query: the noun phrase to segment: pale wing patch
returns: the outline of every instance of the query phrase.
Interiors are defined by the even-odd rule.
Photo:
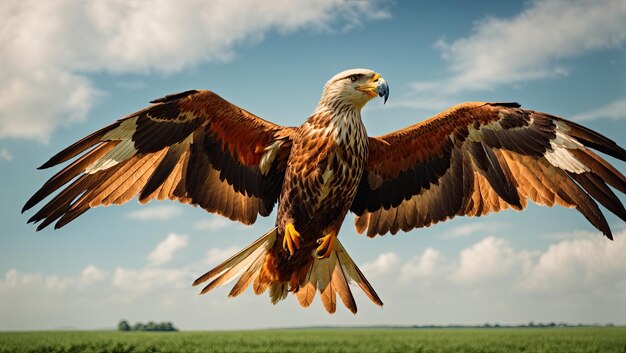
[[[120,125],[103,136],[101,141],[121,140],[123,142],[120,143],[111,150],[88,167],[86,168],[85,173],[90,174],[113,167],[119,163],[124,161],[136,154],[137,152],[131,139],[137,127],[137,116],[123,121]]]
[[[262,156],[259,165],[260,170],[263,175],[267,175],[275,158],[283,143],[282,141],[276,141],[265,148],[265,152]]]
[[[119,163],[124,161],[131,157],[137,153],[137,151],[134,146],[134,142],[129,139],[123,141],[116,146],[110,151],[108,152],[94,163],[87,168],[86,167],[85,173],[89,174],[93,174],[99,171],[107,169],[116,165]]]
[[[547,160],[554,166],[562,169],[567,171],[579,174],[590,171],[590,169],[572,155],[568,149],[561,147],[557,147],[552,150],[548,150],[544,155]]]
[[[588,167],[572,155],[569,150],[576,149],[585,149],[582,144],[566,134],[563,131],[567,132],[568,129],[561,122],[556,122],[557,127],[556,132],[556,137],[550,141],[551,150],[547,150],[544,156],[552,165],[567,171],[579,174],[591,171]]]
[[[137,126],[136,122],[138,117],[134,117],[123,121],[119,126],[105,134],[102,139],[103,141],[110,140],[121,140],[130,139],[136,130]]]
[[[589,172],[590,169],[573,156],[569,150],[576,149],[583,149],[584,147],[581,143],[570,137],[567,133],[569,129],[566,125],[558,121],[554,121],[556,128],[556,135],[554,139],[550,140],[551,149],[546,150],[544,157],[554,166],[570,172],[579,173]],[[499,131],[503,129],[497,120],[486,125],[481,125],[479,129],[469,128],[468,131],[469,133],[468,140],[475,142],[484,142],[481,130],[486,130]],[[527,127],[519,127],[510,129],[524,129]],[[532,125],[532,118],[529,124]],[[504,115],[500,113],[501,118]]]

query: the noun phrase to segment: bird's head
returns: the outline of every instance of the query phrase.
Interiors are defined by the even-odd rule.
[[[371,70],[365,69],[351,69],[342,72],[336,75],[328,81],[324,87],[322,101],[346,103],[351,104],[359,109],[363,107],[368,101],[377,96],[384,97],[384,102],[386,102],[389,95],[389,88],[385,80],[377,73]]]

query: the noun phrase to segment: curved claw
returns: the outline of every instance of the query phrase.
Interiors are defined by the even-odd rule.
[[[293,224],[288,223],[285,228],[285,233],[283,237],[283,249],[287,250],[292,256],[295,252],[295,250],[300,248],[300,234],[296,230]]]
[[[317,240],[317,243],[320,244],[316,249],[316,253],[319,259],[328,258],[331,254],[334,248],[334,244],[336,239],[336,235],[333,231],[325,236]]]

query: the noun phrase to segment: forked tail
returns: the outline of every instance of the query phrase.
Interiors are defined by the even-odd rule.
[[[338,294],[345,306],[353,313],[357,313],[357,306],[349,286],[350,281],[356,282],[370,299],[376,304],[382,306],[382,302],[370,284],[341,244],[337,238],[331,255],[327,258],[321,259],[317,258],[315,251],[311,251],[312,261],[307,262],[308,269],[298,269],[297,272],[305,275],[298,279],[298,286],[292,287],[291,281],[272,280],[278,278],[278,274],[265,274],[261,275],[262,271],[270,271],[277,266],[263,265],[276,263],[275,254],[271,254],[277,237],[277,228],[273,228],[244,249],[195,280],[193,284],[195,286],[212,279],[210,283],[203,288],[200,294],[204,294],[219,286],[224,285],[239,276],[238,280],[229,293],[230,297],[239,296],[252,282],[254,291],[257,295],[263,293],[269,288],[271,300],[274,304],[286,297],[289,291],[294,292],[301,306],[308,307],[313,301],[316,291],[319,291],[323,305],[329,313],[334,313],[336,309],[336,295]]]

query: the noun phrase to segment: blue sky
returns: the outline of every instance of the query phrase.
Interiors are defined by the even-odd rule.
[[[626,323],[626,224],[604,211],[615,233],[615,242],[606,240],[574,210],[531,206],[522,213],[507,211],[481,218],[459,218],[425,229],[372,239],[356,235],[349,215],[341,233],[342,241],[386,304],[378,309],[354,287],[360,313],[354,316],[342,307],[333,317],[326,314],[318,300],[308,309],[300,309],[294,297],[273,306],[266,295],[246,294],[234,300],[226,298],[228,288],[200,297],[190,285],[194,278],[271,228],[274,214],[249,228],[174,202],[153,202],[143,207],[133,201],[123,206],[92,210],[61,230],[36,231],[19,212],[26,199],[55,171],[35,169],[49,157],[72,142],[166,94],[189,89],[207,88],[261,117],[283,125],[300,125],[313,110],[326,80],[346,68],[363,67],[378,71],[388,82],[392,91],[387,105],[375,99],[362,112],[369,135],[379,135],[405,127],[463,100],[518,101],[525,107],[579,121],[626,146],[626,4],[620,0],[593,1],[465,2],[442,1],[426,5],[415,2],[354,1],[216,2],[121,1],[95,2],[12,0],[0,6],[0,19],[8,25],[0,31],[2,46],[0,74],[0,209],[2,229],[0,236],[0,330],[111,327],[124,317],[130,321],[172,321],[184,329],[229,329],[319,325],[424,324],[549,321]],[[608,158],[621,171],[626,173],[625,163]]]

